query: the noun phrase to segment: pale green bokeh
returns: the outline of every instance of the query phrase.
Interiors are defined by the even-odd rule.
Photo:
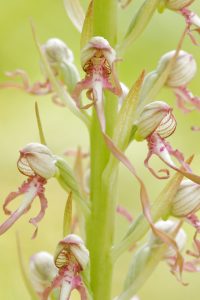
[[[29,96],[22,92],[13,90],[0,90],[0,169],[0,205],[10,191],[15,191],[24,179],[19,173],[16,167],[19,149],[27,143],[39,141],[34,112],[34,100],[38,101],[42,120],[49,147],[57,154],[61,154],[67,149],[81,145],[86,151],[88,147],[88,135],[85,126],[66,109],[54,105],[49,97],[37,97]],[[66,41],[68,45],[74,52],[76,61],[79,67],[79,34],[69,21],[64,10],[62,1],[7,0],[1,0],[0,19],[0,82],[7,80],[3,75],[6,70],[25,69],[29,73],[32,81],[42,79],[38,61],[38,54],[34,45],[31,33],[29,19],[33,18],[39,37],[42,42],[51,37],[58,37]],[[54,179],[48,183],[46,190],[49,205],[46,215],[40,225],[38,237],[34,240],[30,240],[33,230],[32,226],[28,222],[29,218],[37,213],[39,207],[37,199],[30,212],[19,220],[12,229],[0,237],[0,299],[9,300],[17,299],[24,300],[29,298],[20,275],[16,252],[15,231],[19,232],[21,237],[23,253],[28,266],[28,258],[37,251],[46,250],[53,253],[57,242],[62,238],[62,219],[66,196]],[[149,71],[155,67],[160,56],[164,53],[175,48],[182,31],[184,24],[183,19],[175,13],[167,12],[161,15],[156,14],[145,32],[132,48],[127,51],[123,63],[119,63],[120,79],[130,86],[138,76],[142,69]],[[162,264],[139,293],[142,300],[163,300],[174,299],[178,300],[199,299],[199,288],[200,274],[185,275],[185,280],[191,284],[187,287],[181,286],[172,276],[166,266]],[[200,134],[191,132],[190,125],[200,125],[199,111],[185,116],[176,109],[174,95],[169,91],[163,90],[157,99],[166,100],[175,107],[174,111],[178,121],[177,131],[170,139],[174,146],[182,150],[188,157],[191,153],[200,154]],[[119,194],[119,199],[135,216],[140,209],[139,197],[137,184],[128,172],[122,166],[120,175]],[[145,143],[132,144],[128,152],[135,166],[145,181],[152,199],[158,194],[165,182],[159,182],[144,169],[143,162],[147,150]],[[116,295],[120,290],[123,276],[127,268],[130,254],[126,254],[119,261],[117,265],[114,285]],[[132,5],[120,14],[120,36],[122,36],[136,8],[142,2],[134,0]],[[184,44],[184,49],[193,53],[196,59],[200,65],[200,51],[198,47],[193,46],[188,38]],[[117,238],[119,238],[127,228],[127,223],[118,216],[117,227]],[[193,92],[200,95],[199,72],[191,85]],[[196,172],[200,173],[200,158],[198,154],[193,165]],[[6,218],[0,210],[0,223]],[[200,14],[200,8],[197,4],[192,7]],[[154,166],[158,169],[162,163],[157,160]]]

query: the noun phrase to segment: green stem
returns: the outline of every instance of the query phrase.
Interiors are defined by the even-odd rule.
[[[111,289],[113,265],[110,256],[110,250],[113,244],[114,228],[116,182],[117,176],[117,171],[110,170],[104,173],[104,171],[110,157],[110,153],[104,141],[96,112],[94,109],[91,122],[90,139],[91,147],[90,151],[91,155],[91,177],[90,188],[91,210],[91,214],[88,220],[87,233],[87,243],[90,251],[91,271],[91,286],[94,300],[111,300]],[[93,30],[94,36],[102,36],[108,40],[111,46],[115,46],[117,33],[116,29],[117,11],[117,0],[94,0],[94,7]],[[117,102],[114,96],[109,93],[105,93],[105,106],[104,106],[106,122],[106,133],[112,136],[114,126],[117,112]]]

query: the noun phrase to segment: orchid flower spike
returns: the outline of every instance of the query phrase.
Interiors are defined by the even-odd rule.
[[[188,7],[196,0],[167,0],[165,6],[169,9],[179,13],[184,17],[186,22],[188,34],[195,45],[197,45],[197,43],[192,33],[192,31],[196,31],[196,32],[200,33],[200,17],[195,13],[189,10]]]
[[[81,297],[81,300],[86,300],[87,296],[86,289],[83,283],[81,276],[81,272],[87,267],[89,260],[89,252],[86,248],[82,239],[78,236],[74,234],[70,234],[58,243],[56,251],[54,261],[55,259],[55,264],[58,269],[58,274],[53,280],[51,285],[44,291],[42,300],[46,300],[50,294],[55,288],[59,287],[61,288],[60,295],[60,300],[65,300],[70,298],[71,292],[75,289],[78,291]]]
[[[139,118],[135,125],[138,127],[135,134],[135,140],[140,141],[146,140],[148,144],[149,151],[146,159],[145,160],[145,165],[154,176],[160,179],[164,179],[169,177],[169,171],[165,169],[158,171],[166,174],[160,177],[149,165],[149,160],[153,154],[157,155],[161,160],[171,168],[177,170],[177,168],[173,161],[172,162],[171,156],[175,157],[183,167],[189,170],[189,166],[185,163],[183,155],[178,150],[174,150],[169,143],[164,140],[171,135],[175,131],[176,127],[176,120],[172,112],[172,108],[166,103],[162,101],[155,101],[147,105],[146,105],[141,113]]]
[[[199,258],[200,256],[200,243],[197,239],[197,234],[200,233],[200,221],[196,215],[195,214],[200,208],[200,185],[191,181],[192,180],[183,180],[175,196],[172,201],[171,214],[171,215],[176,217],[179,218],[185,218],[187,222],[191,224],[196,230],[194,237],[194,241],[196,250],[198,253]]]
[[[81,63],[82,67],[86,74],[84,79],[78,83],[72,95],[76,102],[78,107],[80,107],[80,95],[82,91],[86,89],[88,98],[92,100],[92,104],[103,101],[103,90],[106,89],[119,96],[122,94],[121,86],[117,78],[115,70],[114,65],[117,60],[115,51],[110,45],[108,41],[102,37],[98,36],[94,36],[82,50],[81,55]]]
[[[197,65],[195,60],[193,56],[185,51],[181,50],[178,55],[178,56],[168,77],[165,83],[166,86],[172,89],[176,96],[177,102],[178,107],[185,113],[189,112],[193,109],[197,109],[200,110],[200,97],[194,96],[187,88],[187,86],[194,77],[197,71]],[[157,70],[158,74],[161,73],[166,66],[175,54],[175,51],[170,51],[161,57],[158,65]],[[189,107],[186,106],[189,105]]]
[[[58,270],[55,265],[53,256],[47,252],[43,251],[35,254],[30,258],[30,262],[29,266],[30,272],[30,280],[34,289],[37,293],[40,298],[41,298],[42,294],[46,288],[50,285],[52,280],[57,276],[58,272]]]
[[[33,238],[37,235],[37,226],[38,222],[42,219],[45,213],[47,206],[47,201],[44,193],[45,191],[44,185],[46,184],[47,180],[55,176],[57,172],[56,162],[56,158],[46,146],[38,143],[30,143],[23,148],[20,152],[20,156],[17,165],[20,172],[26,176],[28,176],[28,180],[21,185],[17,192],[11,192],[5,200],[3,207],[5,214],[10,215],[10,216],[4,223],[0,225],[0,235],[7,231],[19,218],[29,210],[34,199],[38,196],[40,200],[41,205],[41,209],[39,213],[36,217],[30,219],[29,222],[34,225],[36,229],[34,233]],[[20,205],[16,211],[12,213],[7,207],[10,202],[22,194],[24,197]]]

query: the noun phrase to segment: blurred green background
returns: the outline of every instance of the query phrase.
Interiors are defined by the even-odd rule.
[[[0,90],[0,200],[1,207],[7,194],[17,189],[24,179],[16,167],[19,151],[26,143],[39,141],[34,112],[34,101],[38,101],[42,120],[49,147],[57,154],[62,154],[67,149],[81,145],[86,151],[88,147],[88,135],[84,125],[66,109],[54,105],[49,97],[40,97],[30,96],[20,91],[12,89],[8,90]],[[27,0],[0,0],[1,7],[0,12],[0,81],[4,82],[6,78],[3,73],[18,68],[25,69],[30,75],[32,82],[42,78],[38,61],[38,54],[35,48],[31,33],[29,19],[33,19],[41,42],[45,42],[49,37],[57,37],[63,39],[74,52],[76,62],[80,69],[79,56],[79,34],[70,22],[64,10],[62,0],[43,1]],[[38,237],[34,240],[30,239],[34,228],[28,222],[29,218],[35,215],[39,208],[37,199],[30,212],[21,218],[7,233],[0,237],[0,299],[9,300],[17,299],[24,300],[29,298],[21,277],[17,257],[15,235],[17,230],[20,234],[24,256],[27,266],[29,257],[37,251],[46,250],[53,253],[56,245],[62,236],[62,219],[66,196],[55,180],[50,180],[46,188],[49,206],[44,219],[40,224]],[[180,15],[167,11],[161,15],[157,13],[142,36],[127,52],[119,68],[120,80],[130,86],[144,67],[148,71],[154,69],[160,56],[166,52],[175,48],[184,26],[184,22]],[[200,274],[185,274],[185,281],[191,283],[186,287],[181,286],[170,273],[166,265],[162,262],[159,267],[139,293],[142,300],[166,300],[170,299],[183,300],[199,300],[199,290]],[[190,130],[190,125],[200,125],[200,112],[194,112],[188,115],[184,115],[176,108],[174,96],[169,90],[163,89],[157,99],[165,100],[173,106],[178,123],[176,133],[169,139],[174,147],[182,150],[186,157],[192,153],[196,153],[193,169],[200,174],[200,133],[195,133]],[[145,143],[133,143],[127,152],[140,174],[144,179],[153,201],[166,182],[159,182],[148,173],[143,164],[147,149]],[[121,167],[119,189],[119,200],[136,216],[140,209],[137,183],[132,178],[128,171]],[[123,256],[118,262],[115,269],[114,296],[119,292],[131,255],[130,253]],[[123,35],[134,13],[142,1],[135,1],[125,10],[120,12],[119,19],[119,38]],[[188,37],[184,44],[184,49],[192,53],[200,64],[200,49],[192,45]],[[129,225],[118,216],[116,240],[120,238]],[[190,86],[194,94],[200,95],[199,72]],[[187,225],[188,238],[190,245],[192,232]],[[195,11],[200,14],[199,3],[192,6]],[[154,162],[157,169],[163,164],[156,159]],[[6,219],[1,209],[0,210],[0,222]],[[82,2],[86,8],[87,1]],[[18,205],[16,200],[13,209]]]

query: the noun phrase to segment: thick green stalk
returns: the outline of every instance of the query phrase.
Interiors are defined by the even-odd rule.
[[[110,153],[104,141],[98,119],[95,110],[93,110],[91,129],[90,133],[91,153],[91,180],[90,184],[91,202],[91,215],[88,221],[87,234],[87,241],[90,252],[91,268],[91,284],[94,300],[111,300],[112,268],[113,270],[112,262],[110,258],[110,250],[113,243],[115,206],[115,197],[117,172],[112,170],[104,173],[104,171],[110,157]],[[117,1],[115,0],[94,0],[94,20],[93,26],[94,36],[102,36],[110,42],[111,46],[115,46],[117,31],[116,33]],[[114,96],[109,93],[105,93],[105,105],[106,129],[108,135],[112,136],[117,110],[117,102]]]

